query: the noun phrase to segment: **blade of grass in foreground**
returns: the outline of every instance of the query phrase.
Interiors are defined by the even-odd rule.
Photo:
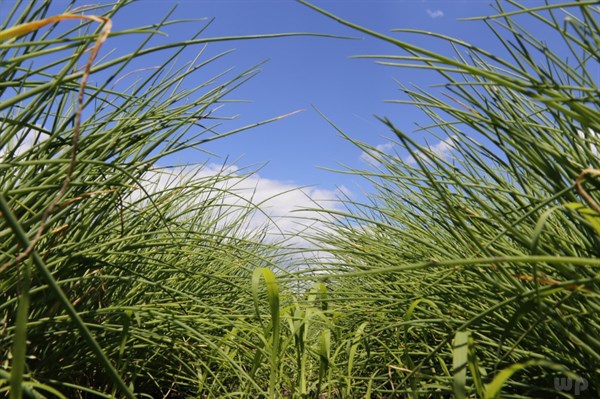
[[[113,381],[119,388],[123,394],[130,398],[135,397],[121,378],[119,374],[110,361],[74,307],[56,281],[40,256],[36,250],[32,248],[31,253],[31,259],[37,268],[39,273],[51,289],[52,293],[60,302],[69,316],[71,317],[90,347]],[[25,248],[29,248],[31,244],[24,230],[10,209],[4,195],[0,193],[0,211],[20,243],[21,247]],[[26,332],[26,326],[20,323],[20,329],[16,333],[22,333]],[[24,338],[17,335],[16,336],[20,341]],[[18,348],[23,348],[24,345],[20,345],[16,344]],[[19,373],[19,366],[15,372]],[[24,308],[23,313],[28,307]],[[24,320],[18,320],[22,323]],[[26,316],[21,315],[21,318]]]

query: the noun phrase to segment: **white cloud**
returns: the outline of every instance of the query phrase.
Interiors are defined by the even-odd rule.
[[[241,216],[246,215],[245,225],[241,227],[240,234],[261,231],[266,231],[268,241],[279,241],[287,238],[289,244],[302,247],[311,246],[306,240],[295,235],[302,231],[308,232],[327,229],[328,214],[313,210],[302,210],[307,208],[341,210],[341,206],[337,201],[341,193],[350,194],[344,186],[337,190],[320,189],[315,187],[301,187],[292,183],[262,177],[257,174],[249,174],[232,165],[226,166],[214,164],[200,166],[196,166],[158,169],[147,173],[143,179],[144,189],[151,194],[184,185],[200,184],[206,186],[205,195],[200,197],[194,197],[193,201],[199,204],[210,199],[218,199],[212,209],[223,225],[236,220]],[[127,199],[131,203],[145,203],[143,191],[140,189]]]
[[[588,134],[586,135],[583,131],[579,130],[577,130],[578,136],[582,139],[587,140],[585,141],[589,142],[589,147],[591,152],[594,156],[598,157],[599,153],[596,144],[594,144],[594,142],[598,143],[599,136],[594,130],[590,129],[588,129]]]
[[[429,9],[426,10],[430,18],[434,19],[439,18],[444,16],[444,12],[442,10],[438,9],[433,10]]]
[[[454,141],[456,138],[456,136],[452,136],[444,140],[439,141],[438,143],[430,147],[427,149],[438,157],[442,159],[448,159],[455,145]],[[413,156],[409,156],[406,160],[407,163],[413,165],[417,163],[415,158]],[[417,152],[417,156],[421,155]]]
[[[320,189],[316,187],[301,187],[296,184],[263,177],[258,174],[249,174],[234,165],[207,164],[202,166],[194,166],[167,168],[158,168],[144,174],[140,183],[144,189],[135,190],[127,199],[128,203],[142,205],[148,203],[144,190],[151,194],[187,185],[203,185],[207,189],[194,191],[194,194],[203,193],[200,197],[196,196],[191,200],[198,204],[213,198],[219,198],[213,209],[220,214],[220,223],[225,224],[248,212],[249,207],[258,206],[248,214],[246,231],[266,229],[269,240],[278,241],[285,237],[290,237],[290,244],[308,245],[307,241],[293,236],[298,232],[304,230],[308,232],[312,229],[326,229],[327,214],[316,211],[300,211],[305,208],[342,210],[342,206],[336,200],[342,195],[351,196],[350,191],[343,187],[336,190]],[[19,131],[8,144],[0,148],[0,163],[11,152],[13,157],[20,155],[49,137],[46,133],[31,129]],[[389,148],[384,145],[383,149]]]
[[[37,130],[33,128],[19,130],[9,141],[6,145],[0,148],[0,161],[4,160],[8,153],[12,153],[12,157],[17,157],[30,149],[33,145],[38,144],[49,137],[48,135],[40,130]],[[0,125],[0,129],[4,129],[4,125]]]
[[[381,163],[381,157],[382,153],[387,153],[396,145],[392,142],[388,142],[375,146],[375,150],[368,151],[363,151],[360,156],[360,160],[374,167],[378,167]]]

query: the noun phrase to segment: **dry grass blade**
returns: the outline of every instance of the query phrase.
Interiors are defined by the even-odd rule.
[[[600,170],[592,169],[584,169],[580,174],[575,181],[575,185],[579,194],[583,197],[587,204],[596,212],[600,214],[600,206],[586,191],[581,184],[587,175],[600,176]]]

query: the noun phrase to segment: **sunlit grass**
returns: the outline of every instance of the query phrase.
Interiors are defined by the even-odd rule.
[[[348,139],[376,160],[372,169],[348,171],[369,179],[374,189],[366,204],[343,199],[347,211],[325,210],[308,242],[315,246],[303,255],[265,237],[267,232],[250,223],[257,207],[235,192],[240,172],[203,173],[202,164],[168,168],[157,166],[169,155],[279,118],[228,131],[215,109],[257,71],[253,68],[237,75],[219,74],[183,91],[184,82],[225,57],[227,53],[181,65],[174,61],[189,46],[237,38],[204,38],[203,28],[189,41],[150,47],[150,39],[174,21],[112,34],[144,34],[137,49],[115,58],[101,51],[87,72],[102,78],[83,86],[85,63],[102,27],[86,22],[65,29],[62,22],[0,43],[0,317],[0,393],[14,397],[173,397],[310,398],[479,397],[484,398],[599,397],[598,283],[599,273],[598,155],[600,120],[597,82],[599,34],[596,5],[586,1],[528,10],[511,2],[497,3],[497,14],[480,22],[496,32],[509,57],[505,59],[444,36],[457,50],[451,57],[414,46],[404,37],[425,32],[399,31],[388,37],[319,11],[358,31],[398,46],[398,54],[367,56],[387,66],[427,68],[440,73],[445,89],[431,90],[401,87],[409,105],[420,108],[432,121],[419,132],[443,141],[443,151],[422,147],[413,133],[401,131],[388,118],[379,118],[396,137],[394,153]],[[517,13],[544,24],[561,38],[571,57],[567,60],[515,22]],[[0,29],[43,19],[48,11],[44,3],[18,2]],[[155,51],[165,51],[165,64],[131,71],[133,59]],[[561,377],[587,383],[581,392],[556,386]],[[101,6],[85,10],[109,20],[125,3],[119,3],[106,12]],[[129,87],[116,84],[131,74],[137,77]]]
[[[598,9],[589,2],[565,4],[560,10],[550,6],[529,10],[515,4],[512,13],[501,8],[508,5],[500,1],[497,14],[483,21],[494,30],[510,57],[505,60],[470,45],[444,37],[457,49],[453,57],[436,54],[410,44],[407,34],[428,34],[400,29],[394,37],[376,33],[319,11],[364,33],[398,46],[400,54],[365,56],[391,67],[423,67],[439,72],[444,80],[444,92],[400,87],[409,100],[400,101],[419,108],[432,119],[420,132],[445,141],[446,151],[433,151],[418,144],[414,135],[400,130],[388,119],[380,118],[396,137],[395,152],[387,153],[357,141],[357,146],[377,160],[377,169],[353,172],[370,180],[376,190],[369,203],[354,205],[352,213],[336,213],[341,222],[337,233],[320,236],[337,260],[330,265],[333,281],[330,307],[339,312],[346,334],[338,344],[348,347],[351,331],[360,331],[365,355],[353,364],[353,398],[375,391],[379,395],[487,397],[522,397],[575,396],[574,388],[561,390],[554,383],[562,378],[588,382],[585,390],[576,394],[597,396],[600,376],[597,364],[600,355],[598,319],[599,242],[596,169],[598,162],[596,148],[600,126],[598,79]],[[570,51],[570,63],[512,19],[518,12],[549,27]],[[576,181],[585,181],[585,189],[576,189]]]
[[[265,332],[258,328],[254,304],[264,297],[252,292],[252,271],[259,267],[275,269],[281,250],[263,242],[260,226],[249,226],[247,218],[256,210],[251,203],[239,203],[234,210],[227,202],[229,173],[200,173],[202,166],[183,168],[159,168],[159,161],[172,154],[282,117],[227,131],[213,112],[234,89],[257,73],[255,67],[238,74],[201,75],[205,67],[219,61],[226,53],[204,59],[202,50],[196,62],[180,65],[175,62],[186,47],[245,37],[203,38],[201,29],[190,41],[152,47],[147,43],[171,22],[164,21],[152,27],[112,33],[116,35],[143,34],[139,46],[129,54],[115,58],[101,54],[85,74],[79,67],[88,60],[87,50],[95,41],[94,27],[85,22],[76,28],[62,28],[62,22],[18,37],[6,36],[1,44],[0,141],[1,196],[0,311],[3,322],[0,337],[2,368],[0,390],[16,398],[23,392],[30,395],[179,397],[199,395],[208,397],[273,395],[276,380],[263,384],[263,365],[274,365],[277,348],[257,349]],[[49,9],[44,3],[17,3],[3,26],[42,20]],[[164,51],[164,65],[131,71],[134,59],[154,51]],[[124,1],[108,8],[101,21],[107,21],[124,5]],[[182,84],[193,77],[207,80],[183,91]],[[129,86],[120,81],[133,72],[136,81]],[[90,72],[95,83],[82,84]],[[101,13],[106,10],[96,7],[85,11]],[[33,241],[30,253],[21,251]]]

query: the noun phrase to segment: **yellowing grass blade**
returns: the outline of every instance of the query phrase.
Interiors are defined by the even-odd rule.
[[[587,175],[596,176],[600,176],[600,170],[594,169],[584,169],[576,179],[575,186],[578,192],[583,198],[592,210],[600,214],[600,206],[594,200],[587,192],[583,187],[582,183]]]
[[[75,19],[80,20],[92,20],[100,23],[104,23],[108,21],[108,19],[103,17],[69,14],[61,14],[42,19],[42,20],[30,22],[19,25],[0,31],[0,41],[3,41],[19,37],[37,30],[49,24],[65,20]]]
[[[587,207],[582,204],[575,202],[571,202],[564,205],[567,207],[576,211],[588,221],[594,229],[599,236],[600,234],[600,214],[593,209]]]

